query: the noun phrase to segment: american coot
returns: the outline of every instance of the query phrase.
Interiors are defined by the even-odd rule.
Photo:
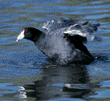
[[[97,30],[97,25],[92,25],[91,23],[91,26],[86,22],[82,24],[81,24],[74,20],[70,20],[58,19],[57,20],[53,20],[49,21],[46,23],[44,23],[43,28],[47,29],[47,32],[43,32],[35,28],[29,27],[23,29],[20,34],[17,38],[16,41],[18,41],[24,38],[30,40],[34,42],[35,44],[39,49],[42,52],[47,56],[53,61],[57,63],[58,64],[62,65],[75,64],[88,64],[94,61],[94,57],[90,54],[88,50],[84,45],[83,43],[86,41],[86,37],[82,34],[89,33],[91,33]],[[67,33],[68,31],[68,29],[72,31],[72,33]]]

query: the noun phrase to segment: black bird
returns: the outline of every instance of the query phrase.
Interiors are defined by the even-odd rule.
[[[94,62],[94,57],[90,54],[88,50],[83,43],[87,41],[85,33],[86,34],[87,32],[87,35],[92,33],[97,30],[97,28],[98,24],[95,25],[91,24],[87,24],[90,22],[86,22],[82,24],[75,20],[74,20],[57,19],[49,21],[45,22],[42,28],[46,29],[47,31],[48,32],[44,32],[39,30],[35,28],[29,27],[23,29],[20,34],[17,38],[16,41],[18,41],[24,38],[30,40],[34,42],[35,44],[39,49],[42,52],[47,56],[54,62],[55,62],[60,65],[78,64],[90,64],[93,60]],[[69,33],[70,32],[72,33]]]

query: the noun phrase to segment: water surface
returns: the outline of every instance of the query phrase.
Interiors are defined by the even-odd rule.
[[[42,24],[46,21],[56,18],[62,17],[63,18],[80,19],[82,23],[84,21],[89,21],[92,23],[100,23],[101,25],[98,31],[94,34],[103,40],[101,41],[89,41],[86,45],[89,50],[94,56],[98,55],[106,57],[110,60],[110,0],[99,1],[101,0],[92,0],[86,1],[80,0],[76,2],[75,0],[62,0],[58,1],[54,0],[48,1],[49,0],[42,1],[44,0],[24,0],[26,1],[21,0],[17,1],[18,0],[0,0],[0,57],[0,101],[40,101],[44,100],[49,101],[84,101],[88,100],[93,101],[109,101],[110,99],[110,62],[99,60],[94,62],[89,65],[82,66],[78,65],[72,66],[58,66],[51,63],[45,55],[40,52],[33,42],[24,39],[20,42],[16,43],[15,41],[17,36],[24,27],[35,27],[41,29]]]

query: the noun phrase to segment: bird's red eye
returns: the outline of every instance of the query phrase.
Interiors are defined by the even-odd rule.
[[[25,32],[25,28],[23,30],[22,28],[22,32],[24,30]]]
[[[27,34],[27,30],[25,30],[25,28],[21,31],[25,31]]]

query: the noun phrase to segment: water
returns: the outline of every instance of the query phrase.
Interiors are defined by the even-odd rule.
[[[24,39],[20,42],[16,43],[15,41],[17,36],[23,28],[28,26],[35,27],[41,29],[41,27],[44,22],[52,19],[61,17],[66,18],[71,18],[73,19],[78,18],[83,22],[88,20],[92,23],[100,23],[101,25],[98,31],[94,34],[103,39],[100,41],[89,41],[86,45],[90,52],[94,55],[106,56],[110,61],[110,1],[108,0],[100,1],[96,0],[92,1],[92,0],[87,1],[80,0],[80,2],[75,0],[67,0],[69,1],[62,0],[58,1],[54,0],[49,1],[47,0],[24,0],[26,1],[21,0],[17,1],[18,0],[0,0],[0,58],[0,101],[37,101],[41,100],[52,101],[84,101],[88,100],[93,101],[110,101],[110,62],[100,60],[94,62],[89,65],[81,66],[58,66],[49,62],[47,57],[41,53],[33,43],[33,42]]]

